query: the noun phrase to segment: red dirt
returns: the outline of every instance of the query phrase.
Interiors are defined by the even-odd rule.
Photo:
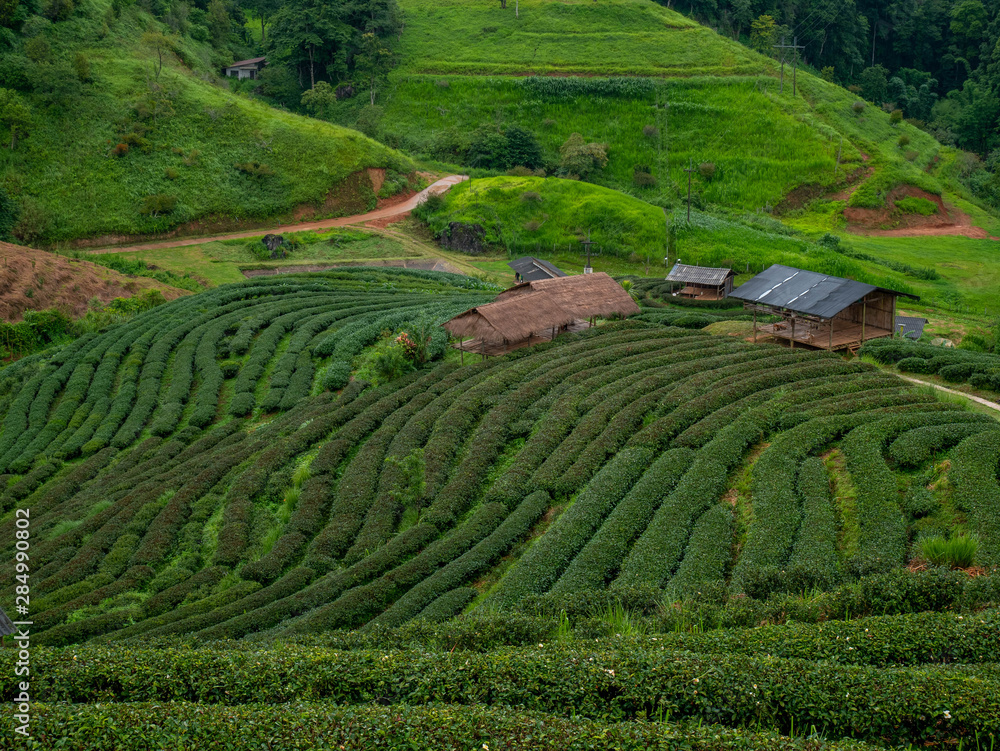
[[[197,245],[220,240],[253,237],[270,232],[304,231],[331,228],[378,221],[388,218],[402,218],[430,194],[439,194],[448,190],[451,186],[469,178],[459,175],[451,175],[437,181],[422,191],[397,204],[366,213],[350,216],[274,227],[266,225],[255,229],[222,234],[156,242],[148,242],[131,246],[87,251],[91,253],[102,253],[113,252],[118,253]]]
[[[411,212],[407,211],[406,213],[371,220],[365,223],[365,226],[375,229],[384,229],[389,225],[403,221],[410,216]]]
[[[56,308],[73,317],[79,317],[86,313],[89,301],[96,297],[105,305],[117,297],[131,297],[147,289],[158,289],[166,299],[171,300],[189,293],[148,278],[124,275],[102,266],[88,262],[64,257],[53,253],[0,242],[0,319],[13,322],[20,321],[25,311]]]
[[[886,206],[878,209],[847,207],[844,211],[844,216],[848,223],[848,231],[858,235],[889,237],[944,236],[963,236],[975,239],[987,239],[998,240],[981,228],[973,225],[970,216],[954,207],[948,207],[939,196],[909,185],[901,185],[892,190],[886,198]],[[933,215],[899,214],[895,209],[895,201],[908,196],[923,198],[937,204],[937,210]]]
[[[283,226],[312,220],[317,216],[346,215],[356,215],[364,212],[371,195],[370,191],[378,192],[384,184],[385,170],[381,168],[371,168],[355,172],[333,187],[319,204],[302,204],[285,216],[267,220],[242,219],[225,216],[209,215],[183,224],[168,232],[151,235],[134,235],[112,234],[76,240],[71,243],[72,248],[109,247],[181,237],[216,235],[259,229],[265,231],[282,231]],[[401,197],[396,196],[378,201],[378,209],[394,205],[396,201],[405,202],[415,194],[409,193]],[[250,232],[241,236],[258,235],[262,232]],[[417,172],[422,176],[426,173]]]

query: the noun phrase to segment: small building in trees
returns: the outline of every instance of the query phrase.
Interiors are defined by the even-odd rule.
[[[725,298],[732,292],[734,279],[736,275],[732,269],[703,267],[682,264],[678,262],[672,267],[665,280],[683,285],[681,289],[673,294],[683,297],[701,300],[719,300]]]
[[[536,281],[567,276],[565,273],[549,262],[532,257],[522,257],[506,264],[514,270],[516,283]]]
[[[254,79],[258,78],[260,72],[266,65],[266,57],[255,58],[236,62],[225,68],[225,75],[228,77],[235,77],[240,80],[247,79]]]
[[[522,283],[500,293],[492,303],[475,307],[446,322],[443,327],[460,340],[455,346],[462,351],[488,356],[502,355],[515,349],[553,339],[561,333],[579,331],[593,326],[597,318],[624,317],[640,312],[638,306],[628,293],[606,273],[566,276]]]
[[[894,335],[896,301],[901,295],[918,301],[916,296],[855,281],[775,264],[737,288],[729,296],[744,301],[744,308],[754,311],[754,341],[761,334],[788,341],[793,348],[798,344],[831,351],[848,349],[854,351],[868,340]],[[757,312],[781,317],[781,321],[758,327]]]

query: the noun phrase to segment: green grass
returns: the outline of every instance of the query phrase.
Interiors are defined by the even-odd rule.
[[[689,75],[721,71],[760,72],[767,63],[744,47],[727,40],[719,41],[712,31],[659,5],[641,0],[613,0],[595,5],[587,0],[554,3],[541,0],[522,0],[519,4],[519,18],[515,18],[513,4],[503,11],[496,2],[485,5],[469,0],[447,0],[438,3],[425,0],[401,0],[407,23],[401,46],[402,70],[421,73],[514,74],[558,72],[562,73],[640,75]]]
[[[895,205],[896,209],[905,214],[917,214],[927,216],[933,215],[937,210],[937,206],[934,202],[923,198],[909,196],[895,201]]]
[[[471,260],[478,268],[505,278],[511,275],[506,263],[512,256],[533,255],[546,258],[567,272],[580,272],[585,262],[580,240],[588,231],[602,253],[591,261],[595,269],[609,273],[646,275],[645,258],[650,257],[649,275],[662,274],[667,220],[673,225],[677,241],[670,260],[737,270],[738,284],[772,264],[778,263],[857,280],[921,296],[921,304],[904,303],[916,315],[930,315],[939,308],[972,316],[963,326],[981,326],[980,316],[1000,312],[1000,266],[993,241],[954,237],[914,238],[868,238],[845,234],[842,243],[881,260],[937,270],[941,279],[928,280],[830,250],[805,233],[786,227],[770,216],[747,212],[732,212],[726,217],[693,210],[690,225],[682,209],[671,211],[668,218],[661,209],[621,193],[585,183],[554,178],[500,177],[476,179],[453,188],[444,198],[441,209],[429,220],[432,229],[439,232],[455,221],[481,224],[497,255]]]
[[[108,234],[140,234],[160,232],[203,218],[207,226],[286,215],[301,204],[316,204],[321,214],[356,213],[354,209],[374,206],[375,196],[367,177],[351,186],[344,181],[356,171],[378,167],[406,173],[414,167],[406,157],[353,131],[275,109],[246,97],[230,93],[224,80],[219,80],[207,47],[182,39],[175,54],[168,53],[157,83],[168,95],[173,114],[140,120],[135,105],[149,93],[153,54],[140,44],[141,33],[159,25],[134,6],[102,28],[110,2],[95,0],[85,10],[45,32],[57,59],[82,53],[90,60],[92,82],[74,85],[74,93],[47,107],[36,93],[27,97],[34,113],[29,135],[15,151],[0,149],[0,182],[36,209],[37,216],[23,239],[50,243]],[[157,218],[140,214],[145,197],[160,194],[177,197],[173,212]],[[233,167],[248,162],[265,163],[272,175],[253,177]],[[130,134],[146,139],[119,157],[110,152]],[[345,208],[342,212],[335,200],[323,206],[330,190]]]

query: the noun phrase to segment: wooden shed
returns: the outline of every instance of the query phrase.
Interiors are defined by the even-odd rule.
[[[266,65],[266,57],[258,57],[254,58],[235,62],[225,68],[224,72],[227,77],[234,77],[240,80],[247,79],[257,79],[261,71]]]
[[[564,272],[550,262],[532,257],[522,257],[506,264],[514,270],[516,283],[535,281],[568,276]]]
[[[677,262],[666,277],[667,281],[680,283],[684,286],[675,294],[688,298],[706,300],[719,300],[725,298],[732,292],[734,279],[736,275],[732,269],[722,268],[701,267],[682,264]]]
[[[730,296],[744,301],[744,307],[754,311],[754,341],[760,333],[789,341],[793,349],[796,344],[833,351],[848,349],[854,351],[866,341],[893,335],[897,297],[904,296],[918,301],[916,296],[855,281],[780,265],[773,265],[734,290]],[[781,321],[758,328],[755,317],[758,312],[781,317]]]
[[[488,356],[500,355],[518,348],[550,340],[562,332],[580,331],[591,326],[597,317],[625,316],[640,312],[629,294],[609,276],[602,273],[555,278],[524,283],[500,293],[494,302],[471,309],[446,322],[443,327],[460,340],[456,346],[461,350]]]

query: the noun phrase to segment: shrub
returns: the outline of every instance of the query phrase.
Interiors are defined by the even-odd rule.
[[[543,200],[540,194],[534,191],[527,191],[521,194],[521,202],[540,202]]]
[[[633,181],[636,186],[644,188],[656,186],[657,182],[656,178],[648,172],[636,171],[633,176]]]
[[[698,168],[700,176],[707,181],[711,181],[715,177],[716,171],[716,165],[712,162],[702,162]]]
[[[177,196],[165,194],[155,194],[144,197],[140,213],[143,215],[154,217],[172,213],[176,208],[178,201]]]
[[[351,372],[351,367],[349,363],[342,361],[338,361],[330,364],[324,374],[322,383],[325,390],[330,391],[338,390],[347,385],[350,380]]]
[[[560,148],[561,168],[569,175],[584,178],[596,170],[603,169],[608,161],[606,144],[594,143],[586,143],[580,133],[573,133]]]
[[[165,168],[165,177],[170,180],[174,180],[179,177],[179,173],[177,169],[171,167]]]
[[[857,100],[850,106],[855,115],[860,115],[865,109],[866,105],[865,101]]]
[[[897,144],[899,148],[904,148],[910,144],[910,137],[906,134],[901,134],[898,139]]]
[[[906,357],[897,363],[898,369],[903,372],[920,373],[929,373],[926,359],[918,357]]]
[[[968,568],[974,564],[979,541],[970,536],[961,535],[947,539],[940,537],[932,537],[924,539],[921,543],[920,549],[922,556],[935,565],[945,565],[955,568]]]
[[[234,164],[234,168],[238,171],[253,178],[271,177],[275,174],[272,168],[266,164],[255,161],[239,163]]]
[[[890,112],[890,124],[894,126],[899,125],[903,120],[903,114],[902,110],[897,109]]]
[[[895,208],[905,214],[917,214],[927,216],[931,216],[937,212],[937,204],[930,200],[919,197],[908,196],[895,201]]]
[[[659,130],[656,126],[652,125],[645,125],[642,129],[643,135],[650,138],[654,138],[659,134]]]
[[[907,150],[904,155],[907,160],[911,162],[915,161],[920,154],[915,150]]]
[[[510,176],[524,177],[533,176],[534,173],[532,169],[522,166],[517,166],[508,170],[506,174]]]

